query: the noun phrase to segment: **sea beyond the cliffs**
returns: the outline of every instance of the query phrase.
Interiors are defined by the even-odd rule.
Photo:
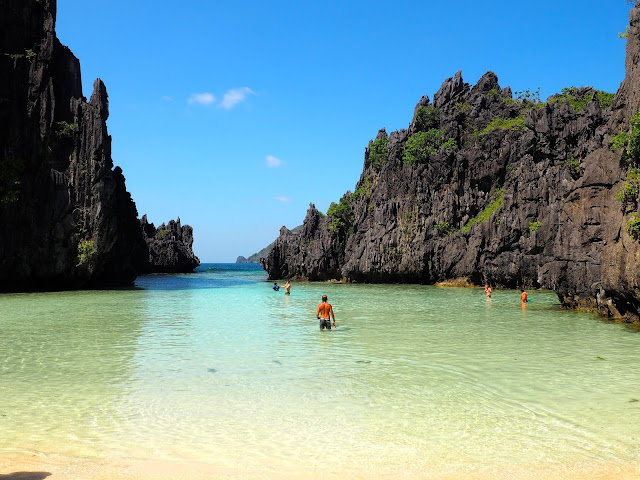
[[[273,290],[265,272],[256,264],[203,264],[192,274],[141,276],[129,289],[12,294],[0,295],[0,454],[128,461],[194,463],[237,472],[258,472],[263,476],[302,473],[320,478],[364,478],[405,476],[416,478],[613,478],[617,472],[640,472],[640,329],[607,321],[594,314],[561,309],[556,295],[550,291],[529,291],[531,302],[523,308],[518,290],[495,290],[489,300],[481,289],[410,285],[382,285],[293,282],[290,296]],[[335,311],[338,329],[320,332],[315,314],[322,295],[326,294]]]

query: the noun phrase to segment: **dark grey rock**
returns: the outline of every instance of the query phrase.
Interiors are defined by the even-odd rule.
[[[144,238],[148,246],[149,252],[148,262],[144,269],[145,273],[190,273],[201,263],[192,250],[193,240],[193,230],[191,226],[187,225],[182,226],[179,217],[176,221],[172,220],[167,224],[162,224],[157,228],[147,220],[148,216],[144,215],[140,221]]]
[[[339,225],[310,205],[301,232],[293,233],[283,227],[269,254],[260,260],[271,279],[288,278],[366,282],[393,282],[432,283],[464,277],[474,284],[490,283],[499,287],[553,288],[564,306],[596,310],[603,315],[637,322],[640,309],[640,243],[626,232],[626,223],[639,208],[624,208],[616,198],[629,167],[620,153],[609,150],[611,137],[628,127],[630,117],[640,109],[640,9],[633,8],[630,15],[630,33],[627,43],[627,74],[610,108],[602,109],[594,91],[585,87],[576,93],[591,100],[578,112],[566,100],[552,97],[544,106],[512,99],[510,87],[501,88],[494,72],[487,72],[472,89],[463,82],[460,72],[445,81],[433,99],[440,113],[440,128],[459,145],[458,151],[439,150],[425,163],[412,167],[403,163],[402,156],[411,129],[389,133],[388,160],[376,170],[365,161],[363,172],[354,190],[360,195],[344,194],[350,208]],[[485,130],[496,118],[519,121],[516,127]],[[502,199],[500,208],[489,209],[493,202]],[[423,97],[416,108],[428,104],[428,97]]]
[[[135,205],[126,189],[122,170],[114,168],[111,156],[111,139],[105,126],[109,114],[107,91],[102,81],[96,80],[89,103],[82,94],[79,62],[67,47],[60,44],[55,33],[56,2],[52,0],[30,1],[8,0],[3,3],[0,18],[0,222],[3,226],[0,235],[0,290],[55,289],[130,284],[142,270],[147,249],[142,236]]]

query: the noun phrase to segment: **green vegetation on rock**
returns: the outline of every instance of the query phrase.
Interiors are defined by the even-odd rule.
[[[630,118],[630,131],[623,131],[614,136],[610,143],[610,149],[614,151],[623,148],[623,157],[629,157],[632,161],[636,161],[640,160],[640,111],[638,111]]]
[[[550,99],[548,103],[551,104],[562,101],[563,99],[567,99],[570,105],[574,110],[575,112],[579,112],[586,107],[586,105],[592,100],[593,91],[588,91],[581,93],[577,87],[571,86],[562,89],[560,94],[557,95]]]
[[[355,192],[352,193],[351,198],[352,201],[357,201],[363,197],[370,197],[371,193],[372,184],[368,176],[361,185],[357,188]]]
[[[156,231],[156,233],[155,238],[159,240],[163,240],[167,238],[169,236],[170,232],[170,230],[168,229],[160,229]]]
[[[601,108],[604,109],[611,106],[614,94],[598,90],[594,90],[589,88],[583,90],[574,86],[562,88],[560,93],[551,98],[548,103],[551,104],[567,99],[570,105],[574,110],[577,113],[583,110],[592,100],[594,93],[595,93]]]
[[[467,232],[477,223],[484,223],[495,213],[503,206],[504,202],[504,193],[502,189],[498,189],[493,192],[492,196],[492,200],[483,210],[479,215],[469,220],[461,229],[462,232]]]
[[[534,221],[529,223],[529,230],[533,232],[538,230],[541,227],[542,223],[538,221]]]
[[[515,96],[515,101],[519,103],[523,104],[527,103],[537,105],[542,103],[540,99],[540,89],[538,86],[537,90],[533,91],[529,89],[514,92]]]
[[[640,160],[640,110],[631,117],[630,121],[631,133],[629,138],[628,155],[635,161]]]
[[[437,129],[433,129],[423,132],[418,132],[410,136],[405,145],[403,156],[403,161],[408,164],[415,167],[416,165],[427,162],[430,156],[438,151],[441,146],[450,151],[457,148],[455,139],[450,138],[445,141],[445,132]]]
[[[449,222],[444,221],[440,221],[440,222],[435,223],[433,227],[437,232],[439,236],[448,236],[452,233],[452,229],[449,223]]]
[[[61,137],[71,137],[74,133],[78,131],[78,124],[74,123],[70,123],[65,121],[59,121],[54,123],[54,129],[57,135]]]
[[[615,95],[614,93],[610,93],[598,90],[597,89],[597,94],[598,98],[601,108],[607,108],[611,106]]]
[[[470,112],[471,108],[469,104],[464,102],[456,102],[455,106],[459,114],[465,114]]]
[[[627,231],[630,235],[630,236],[636,240],[640,239],[640,217],[634,214],[629,222],[627,222]]]
[[[374,140],[371,144],[369,150],[369,154],[367,160],[367,165],[371,165],[376,171],[387,161],[388,155],[387,147],[388,145],[388,137],[379,137]]]
[[[78,262],[75,266],[82,267],[86,266],[88,267],[93,266],[97,255],[97,251],[96,246],[93,240],[89,240],[83,239],[78,243],[77,250],[77,256]]]
[[[351,225],[354,220],[354,217],[352,213],[352,208],[349,201],[345,197],[341,198],[339,203],[332,202],[327,212],[327,216],[329,216],[331,220],[328,226],[328,231],[334,234],[339,234],[347,229]]]
[[[438,109],[430,105],[429,105],[418,108],[414,117],[414,124],[417,130],[422,131],[427,131],[435,129],[439,126],[440,118],[440,113]]]
[[[572,174],[574,175],[578,175],[582,173],[582,168],[579,160],[577,160],[573,157],[571,157],[564,162],[567,167]]]
[[[635,202],[637,201],[638,193],[640,190],[640,168],[632,168],[627,175],[626,179],[623,183],[623,189],[616,194],[616,199],[624,203],[625,204]]]
[[[630,31],[630,27],[628,24],[625,29],[625,32],[619,32],[618,34],[619,38],[628,38],[628,36]]]
[[[624,147],[626,154],[626,150],[629,140],[627,131],[623,131],[614,136],[610,143],[610,149],[614,151]]]
[[[484,129],[473,134],[477,137],[483,137],[493,130],[506,130],[510,129],[516,131],[522,131],[525,127],[525,121],[524,114],[522,114],[517,117],[512,119],[496,118],[489,123]]]

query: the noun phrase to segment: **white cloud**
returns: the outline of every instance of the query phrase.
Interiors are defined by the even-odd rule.
[[[239,103],[245,100],[246,96],[249,94],[256,94],[248,87],[243,87],[241,88],[236,88],[228,90],[224,95],[222,100],[219,106],[226,109],[231,109]]]
[[[271,155],[267,155],[266,158],[266,163],[267,167],[271,168],[275,168],[280,167],[283,163],[280,159],[276,157]]]
[[[216,97],[211,93],[194,93],[188,98],[187,102],[192,105],[195,104],[206,105],[210,105],[216,101]]]
[[[284,196],[277,196],[273,198],[279,202],[288,203],[292,202],[292,199],[290,197]]]
[[[164,101],[169,102],[173,101],[173,98],[169,96],[163,96],[160,98]]]

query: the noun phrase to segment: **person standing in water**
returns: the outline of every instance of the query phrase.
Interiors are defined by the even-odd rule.
[[[521,289],[521,300],[523,305],[525,305],[528,301],[528,295],[524,289]]]
[[[492,289],[489,284],[486,284],[484,290],[487,297],[488,298],[490,298],[491,297]]]
[[[335,318],[332,306],[327,300],[327,295],[322,295],[322,302],[318,306],[316,314],[317,317],[320,321],[319,326],[321,330],[325,328],[330,330],[331,326],[330,319],[333,318],[333,326],[336,327]]]
[[[290,295],[291,284],[289,279],[288,281],[287,279],[285,286],[285,295]]]

